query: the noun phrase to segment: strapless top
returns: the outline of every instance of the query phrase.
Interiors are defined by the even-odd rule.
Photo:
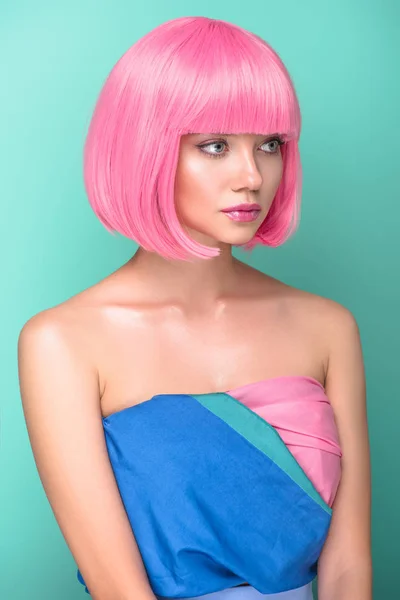
[[[332,514],[332,506],[341,476],[341,451],[332,407],[321,383],[308,376],[281,376],[249,384],[224,392],[201,394],[158,394],[145,401],[113,413],[102,420],[108,453],[115,477],[153,592],[160,598],[187,598],[209,594],[247,582],[262,594],[275,594],[299,588],[311,582],[317,574],[317,562],[327,536]],[[78,580],[85,585],[82,575],[78,569]]]

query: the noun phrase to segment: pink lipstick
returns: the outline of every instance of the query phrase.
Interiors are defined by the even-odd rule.
[[[244,203],[239,205],[233,206],[222,210],[229,218],[235,221],[244,222],[250,222],[256,220],[259,215],[261,211],[261,206],[256,203],[246,204],[248,203]]]

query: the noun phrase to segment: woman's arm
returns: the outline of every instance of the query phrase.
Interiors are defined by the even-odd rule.
[[[326,392],[333,408],[342,452],[342,476],[333,506],[333,514],[328,536],[318,562],[318,600],[372,600],[371,523],[371,499],[370,454],[366,406],[366,386],[362,351],[358,326],[353,316],[344,306],[331,302],[326,332],[330,343],[329,361],[326,382]]]
[[[21,397],[31,445],[40,478],[56,519],[68,546],[76,561],[93,600],[155,600],[114,476],[108,455],[103,432],[97,371],[90,362],[88,353],[71,333],[71,328],[50,309],[35,316],[24,325],[18,340],[18,356]],[[70,575],[76,578],[76,571]]]

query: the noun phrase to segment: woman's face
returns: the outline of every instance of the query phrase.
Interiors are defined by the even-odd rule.
[[[248,134],[225,135],[219,134],[190,134],[182,136],[181,141],[175,183],[175,204],[178,217],[182,225],[195,240],[210,246],[217,246],[219,242],[236,245],[244,244],[252,239],[267,215],[282,177],[283,163],[279,141],[279,135],[271,136]],[[259,211],[250,216],[250,220],[244,220],[243,212],[237,213],[230,218],[223,210],[236,205],[258,203]]]

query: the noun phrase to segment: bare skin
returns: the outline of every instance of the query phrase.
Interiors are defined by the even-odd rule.
[[[351,314],[338,303],[292,287],[233,258],[231,244],[242,244],[251,239],[267,214],[282,176],[282,158],[280,152],[269,154],[264,136],[228,136],[230,152],[222,159],[211,159],[200,152],[196,145],[221,136],[198,134],[183,137],[176,179],[176,208],[184,227],[195,240],[221,250],[221,255],[210,260],[170,261],[140,248],[128,262],[93,286],[30,319],[21,331],[18,348],[21,395],[30,439],[41,480],[64,537],[78,563],[94,600],[155,600],[115,481],[106,450],[101,418],[162,393],[203,393],[225,391],[250,383],[285,375],[311,376],[323,384],[333,407],[343,451],[342,481],[337,494],[334,517],[320,563],[319,578],[322,599],[347,600],[341,589],[361,589],[367,600],[370,587],[369,514],[369,464],[363,365],[357,327]],[[258,202],[263,210],[255,223],[234,223],[220,209],[245,201]]]
[[[238,272],[238,284],[228,296],[219,298],[206,310],[180,304],[175,297],[157,299],[157,289],[144,288],[136,279],[133,265],[129,262],[98,284],[71,299],[56,309],[68,328],[85,347],[93,360],[99,375],[101,413],[104,418],[114,412],[146,400],[159,393],[204,393],[230,390],[244,384],[284,375],[307,375],[319,380],[324,386],[327,362],[327,344],[323,335],[321,304],[316,296],[291,287],[240,262],[234,262]],[[136,291],[130,295],[125,292],[130,288]]]

